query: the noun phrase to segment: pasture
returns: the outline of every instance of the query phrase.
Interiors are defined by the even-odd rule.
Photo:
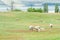
[[[51,14],[47,13],[43,13],[33,12],[28,13],[30,12],[0,12],[0,40],[60,40],[60,14],[58,13],[54,13],[56,14],[53,13],[49,13]],[[28,27],[31,25],[38,25],[46,29],[46,31],[37,32],[33,31],[29,31]],[[53,27],[50,31],[49,27],[49,24],[52,23],[53,25]]]

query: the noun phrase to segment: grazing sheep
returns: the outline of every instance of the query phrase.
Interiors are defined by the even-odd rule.
[[[31,24],[29,27],[30,28],[28,29],[33,31],[33,27],[34,28]]]
[[[34,27],[37,32],[40,32],[40,26],[36,26]]]
[[[50,26],[51,29],[53,26],[53,24],[48,25]]]
[[[40,26],[35,26],[35,29],[40,29]]]
[[[40,28],[40,26],[34,26],[30,25],[29,28],[29,30],[40,32],[41,31],[45,31],[45,28]]]

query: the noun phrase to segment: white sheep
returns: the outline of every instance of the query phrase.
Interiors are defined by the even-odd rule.
[[[50,26],[51,29],[53,26],[53,24],[48,25]]]
[[[40,26],[36,26],[34,27],[36,31],[40,32]]]
[[[34,27],[31,25],[29,26],[29,30],[33,30]]]
[[[34,26],[30,25],[29,28],[29,30],[40,32],[41,31],[45,31],[45,28],[41,28],[40,26]]]

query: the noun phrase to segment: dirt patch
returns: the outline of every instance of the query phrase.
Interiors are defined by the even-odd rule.
[[[5,30],[8,32],[35,32],[37,31],[25,30]],[[48,29],[43,30],[45,31],[41,30],[40,32],[47,32],[51,30],[52,31],[60,31],[60,28],[51,28],[53,29],[48,28]]]
[[[5,30],[8,32],[31,32],[33,31],[27,30]]]

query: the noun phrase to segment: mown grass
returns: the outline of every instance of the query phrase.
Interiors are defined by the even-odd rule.
[[[59,33],[60,29],[60,14],[58,13],[53,14],[45,13],[29,12],[0,12],[0,40],[60,40],[60,31]],[[53,30],[48,30],[44,32],[17,32],[13,31],[15,32],[7,31],[5,30],[13,30],[11,31],[16,30],[29,30],[28,27],[30,25],[40,25],[41,27],[45,27],[43,28],[49,29],[49,25],[51,22],[54,26],[53,25]]]

